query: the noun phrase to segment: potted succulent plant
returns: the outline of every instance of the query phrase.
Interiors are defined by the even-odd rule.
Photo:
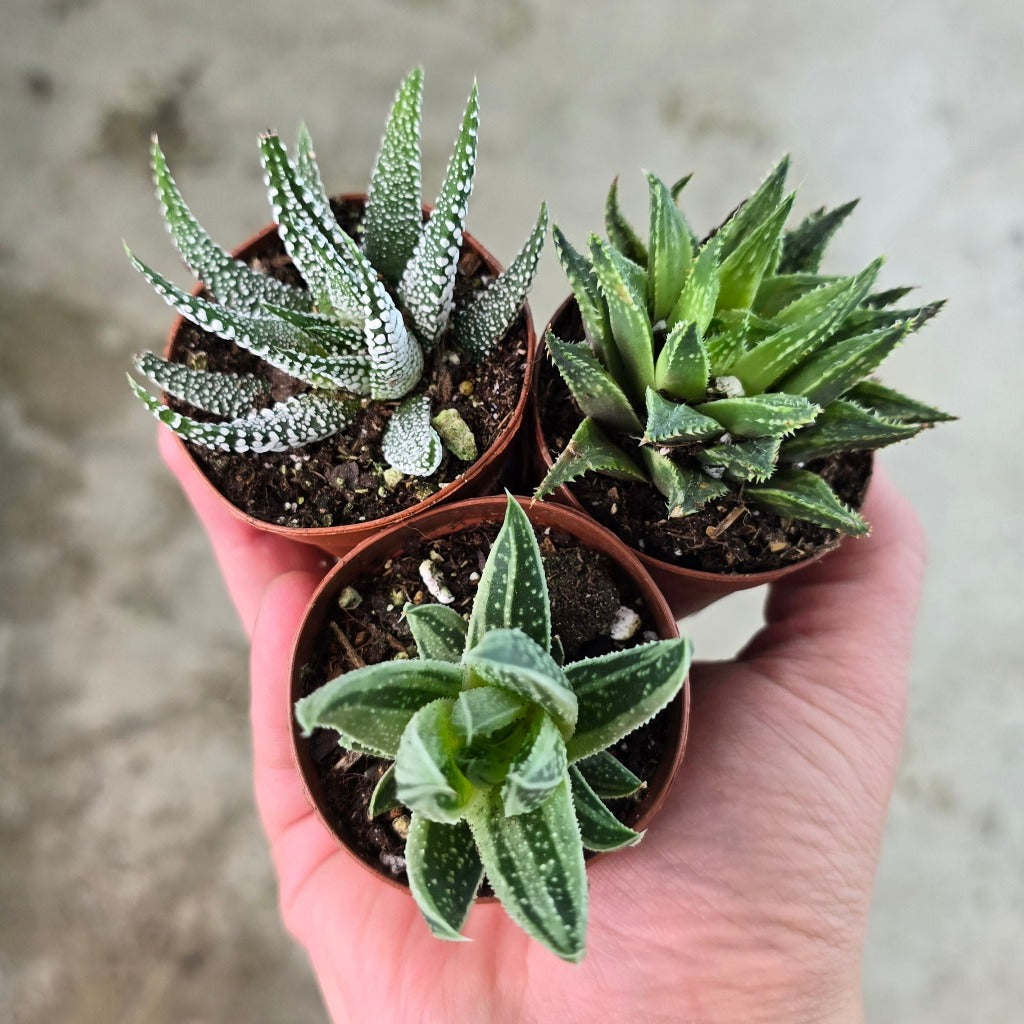
[[[315,809],[336,836],[384,879],[404,878],[429,927],[439,938],[456,939],[484,879],[514,921],[560,956],[576,962],[584,953],[587,907],[584,851],[608,851],[639,842],[640,830],[662,801],[682,754],[686,734],[690,648],[648,575],[625,547],[586,517],[555,504],[533,506],[530,515],[544,536],[540,544],[519,501],[509,496],[459,502],[457,522],[437,508],[345,555],[314,597],[296,643],[292,677],[297,762]],[[605,606],[606,632],[591,629]],[[483,535],[494,538],[484,561]],[[604,801],[620,805],[616,817]]]
[[[132,264],[179,314],[164,359],[148,352],[136,359],[135,370],[169,396],[164,403],[128,377],[141,401],[180,437],[205,475],[249,523],[341,553],[380,526],[412,514],[421,507],[492,483],[522,420],[531,377],[534,336],[525,300],[546,235],[544,207],[525,245],[505,272],[464,230],[475,167],[479,118],[476,86],[470,94],[448,169],[433,211],[421,206],[420,127],[422,72],[416,68],[401,86],[391,111],[367,195],[330,200],[325,190],[308,132],[302,127],[293,159],[273,132],[260,138],[262,163],[276,223],[231,256],[214,243],[188,210],[155,139],[151,150],[154,176],[168,229],[182,257],[202,283],[190,295],[129,253]]]
[[[553,238],[573,293],[548,326],[544,343],[557,374],[543,367],[534,409],[535,450],[543,479],[535,496],[556,495],[595,516],[636,548],[680,615],[727,593],[764,582],[834,548],[844,534],[863,535],[870,528],[857,511],[869,479],[872,452],[951,416],[881,385],[870,376],[893,348],[941,309],[941,301],[915,308],[893,308],[909,289],[874,290],[881,259],[853,276],[822,275],[819,268],[827,243],[856,204],[817,210],[791,231],[784,228],[795,196],[786,192],[787,157],[711,236],[699,241],[675,202],[687,179],[670,186],[648,173],[650,233],[647,245],[622,215],[614,182],[606,206],[607,242],[592,234],[586,255],[573,248],[556,226]]]

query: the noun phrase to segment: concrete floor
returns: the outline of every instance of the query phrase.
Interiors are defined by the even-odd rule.
[[[469,226],[502,259],[510,257],[544,196],[570,239],[597,226],[607,182],[620,171],[626,205],[640,214],[645,166],[668,178],[694,169],[687,207],[698,227],[711,227],[785,149],[793,154],[802,210],[860,195],[864,202],[833,248],[832,268],[849,270],[887,252],[886,282],[922,284],[922,296],[951,298],[944,315],[891,359],[886,379],[963,417],[885,458],[919,508],[931,538],[931,567],[917,645],[908,743],[882,860],[864,969],[871,1019],[994,1024],[1022,1019],[1024,915],[1024,691],[1021,686],[1021,551],[1024,233],[1024,7],[1003,0],[720,3],[509,0],[501,6],[450,0],[304,4],[40,0],[6,9],[0,56],[0,333],[0,531],[0,1020],[21,1022],[312,1022],[324,1019],[309,971],[277,923],[274,887],[249,795],[244,646],[200,533],[154,455],[151,425],[122,380],[131,352],[161,344],[169,315],[123,260],[121,237],[164,270],[176,266],[147,179],[146,138],[157,130],[188,199],[216,238],[231,244],[268,220],[254,143],[261,128],[309,122],[332,190],[364,185],[390,98],[405,70],[426,65],[425,168],[428,189],[436,185],[472,75],[480,80],[483,114],[479,176]],[[731,652],[757,623],[758,596],[745,595],[704,614],[691,626],[704,656]],[[532,305],[542,321],[567,291],[549,249]]]

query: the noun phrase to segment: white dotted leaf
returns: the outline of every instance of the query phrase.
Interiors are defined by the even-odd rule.
[[[144,353],[135,359],[136,370],[165,392],[186,402],[196,408],[215,415],[231,418],[241,417],[262,404],[269,394],[270,386],[266,379],[253,375],[243,375],[192,369],[182,364],[163,359],[151,353]]]
[[[429,397],[417,394],[405,400],[393,412],[382,441],[382,454],[389,465],[403,473],[414,476],[429,476],[436,471],[441,461],[442,451],[440,439],[430,422],[431,412]]]

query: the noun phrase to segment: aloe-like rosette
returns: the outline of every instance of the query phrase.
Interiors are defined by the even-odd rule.
[[[307,130],[302,126],[293,158],[274,132],[259,139],[263,170],[279,237],[307,288],[294,287],[257,272],[219,248],[196,221],[179,192],[156,138],[152,145],[152,168],[168,231],[185,262],[204,285],[210,298],[184,292],[129,252],[132,264],[171,307],[198,327],[227,340],[308,386],[285,402],[272,403],[267,388],[253,378],[186,368],[148,353],[134,362],[139,375],[169,394],[220,420],[209,422],[169,409],[132,380],[133,389],[147,407],[182,438],[207,447],[232,452],[283,451],[330,437],[351,422],[359,397],[394,403],[380,453],[388,466],[413,476],[430,476],[440,464],[444,439],[433,427],[430,400],[416,393],[434,351],[443,341],[473,359],[486,358],[504,337],[522,306],[535,274],[546,231],[546,209],[543,205],[529,238],[508,269],[459,304],[454,301],[454,288],[476,158],[479,117],[476,85],[471,92],[435,209],[424,222],[421,204],[420,122],[422,71],[415,68],[398,91],[375,163],[359,241],[344,231],[333,214]],[[460,445],[457,456],[475,452],[475,446]]]
[[[554,242],[583,319],[585,340],[565,341],[548,332],[546,350],[586,417],[537,490],[539,498],[591,471],[622,479],[649,482],[666,497],[670,517],[687,516],[728,491],[740,491],[746,502],[770,512],[853,534],[866,534],[869,525],[804,464],[823,457],[878,449],[952,416],[877,384],[871,376],[888,354],[941,309],[942,301],[913,308],[894,307],[910,289],[874,290],[881,259],[853,276],[826,276],[818,270],[828,242],[857,203],[817,210],[790,231],[785,228],[795,194],[786,192],[787,157],[714,233],[699,242],[676,204],[687,177],[671,187],[648,173],[650,227],[647,245],[622,215],[614,182],[606,206],[607,242],[592,234],[586,254],[576,251],[556,226]]]
[[[457,940],[484,875],[511,918],[529,934],[565,959],[577,962],[584,953],[587,907],[584,849],[607,851],[633,845],[643,836],[615,819],[603,800],[634,793],[644,784],[607,749],[651,718],[679,693],[688,670],[692,647],[686,639],[665,640],[561,665],[561,644],[552,636],[548,593],[539,547],[525,512],[510,495],[504,521],[489,554],[468,621],[445,605],[406,605],[405,612],[420,658],[379,663],[344,674],[297,702],[294,714],[307,735],[317,726],[335,730],[342,745],[392,760],[370,801],[371,817],[402,804],[412,812],[405,853],[410,889],[432,932],[440,938]]]

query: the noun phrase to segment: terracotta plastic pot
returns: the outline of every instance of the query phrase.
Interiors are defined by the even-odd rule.
[[[674,614],[680,618],[698,611],[729,594],[771,583],[818,560],[837,548],[842,541],[842,536],[833,543],[800,560],[773,570],[748,573],[715,573],[675,565],[631,548],[663,592]],[[533,443],[534,472],[538,481],[550,470],[555,457],[544,433],[539,394],[535,393],[531,401],[530,415]],[[550,329],[563,340],[582,340],[583,335],[575,299],[571,295],[558,309],[544,330],[544,337]],[[569,486],[560,486],[548,500],[556,500],[590,516]]]
[[[312,597],[293,648],[288,711],[292,721],[293,751],[310,803],[325,826],[337,837],[338,841],[372,873],[399,888],[406,888],[350,844],[345,825],[328,812],[325,795],[310,750],[310,742],[303,737],[292,712],[295,703],[303,694],[303,667],[311,662],[340,591],[361,577],[378,571],[385,561],[401,554],[410,542],[428,541],[490,523],[500,526],[505,514],[506,498],[496,496],[473,499],[424,512],[412,523],[400,524],[357,547],[339,561]],[[659,636],[664,639],[679,636],[675,619],[658,588],[633,553],[612,534],[591,519],[559,504],[531,503],[529,498],[517,498],[537,530],[549,528],[577,539],[581,545],[603,554],[608,560],[610,574],[629,581],[647,605]],[[683,756],[688,729],[690,693],[688,676],[678,696],[660,714],[667,717],[667,750],[653,777],[649,779],[643,796],[631,810],[626,822],[631,828],[643,829],[663,804]]]
[[[462,475],[428,497],[408,508],[379,519],[356,523],[314,528],[293,527],[266,522],[244,512],[223,496],[205,474],[186,443],[175,436],[209,489],[234,516],[254,528],[318,547],[338,557],[381,531],[403,522],[434,506],[495,491],[500,477],[507,467],[517,467],[520,461],[517,450],[523,432],[528,399],[533,387],[536,350],[536,337],[529,305],[523,306],[526,330],[526,352],[523,383],[518,400],[506,425],[498,437]],[[269,237],[276,235],[277,227],[271,223],[231,253],[236,258],[246,263],[260,251]],[[498,275],[503,266],[468,232],[463,239],[463,251],[478,256],[491,274]],[[172,324],[165,347],[165,358],[174,358],[178,336],[186,322],[179,315]],[[345,194],[335,198],[342,204],[365,204],[365,194]],[[197,284],[192,293],[197,295],[204,286]],[[425,205],[424,214],[429,213],[430,207]]]

